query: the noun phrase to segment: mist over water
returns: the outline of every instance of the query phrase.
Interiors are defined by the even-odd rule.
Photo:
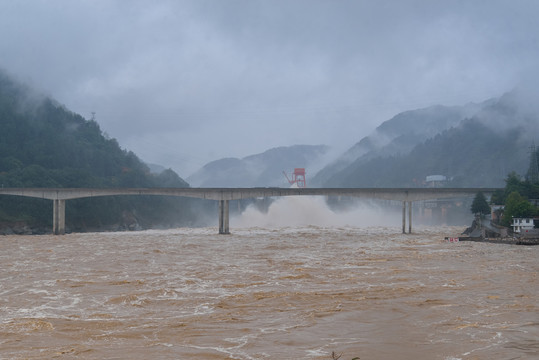
[[[381,206],[373,201],[366,201],[356,202],[345,210],[333,210],[328,206],[324,197],[318,196],[291,196],[287,197],[281,197],[272,202],[266,212],[261,210],[255,205],[249,205],[246,210],[239,215],[231,218],[231,226],[240,228],[253,227],[264,227],[273,228],[280,227],[309,226],[307,225],[324,227],[335,226],[381,226],[396,227],[400,225],[401,215],[398,210]]]

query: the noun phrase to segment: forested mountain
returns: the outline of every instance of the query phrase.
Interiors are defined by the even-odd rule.
[[[337,159],[317,173],[313,181],[318,186],[336,182],[328,180],[354,163],[355,168],[360,163],[365,163],[374,159],[408,154],[416,145],[458,124],[464,119],[473,115],[490,102],[486,102],[482,104],[475,104],[471,103],[464,106],[456,106],[450,107],[438,105],[422,109],[405,111],[384,122],[371,134],[362,139]]]
[[[425,111],[406,112],[406,117],[398,116],[380,126],[375,134],[360,141],[347,155],[348,156],[362,144],[368,143],[381,134],[394,133],[393,139],[381,147],[372,147],[355,157],[353,161],[343,165],[342,160],[339,169],[333,164],[322,170],[318,178],[323,186],[348,187],[406,187],[425,186],[425,178],[430,175],[445,175],[448,180],[446,186],[462,187],[471,186],[484,186],[503,187],[505,178],[512,170],[523,175],[528,166],[529,148],[533,143],[539,127],[539,117],[534,108],[525,105],[524,96],[518,91],[513,91],[497,99],[487,101],[479,105],[468,105],[464,111],[454,111],[451,115],[446,108],[437,107],[428,109],[430,115],[423,117]],[[436,133],[436,127],[422,128],[431,120],[430,124],[438,123],[443,130]],[[418,127],[418,132],[405,131],[411,127]]]
[[[36,93],[31,89],[12,80],[0,71],[0,184],[4,187],[188,187],[187,183],[170,169],[153,176],[148,167],[133,153],[122,149],[116,140],[106,137],[95,120],[88,120],[68,110],[50,98]],[[120,197],[97,199],[80,199],[67,202],[66,220],[68,228],[81,230],[117,226],[147,226],[168,225],[185,221],[193,221],[193,217],[186,206],[179,199]],[[50,227],[52,220],[52,205],[50,201],[4,196],[0,200],[0,223],[20,222],[45,229]]]
[[[245,187],[268,186],[280,186],[287,187],[288,183],[282,171],[286,171],[289,175],[297,167],[305,168],[308,174],[312,171],[313,175],[317,166],[328,150],[328,146],[320,145],[293,145],[295,146],[273,148],[262,153],[249,156],[241,159],[235,158],[225,158],[208,163],[201,169],[187,179],[192,186],[211,187]]]

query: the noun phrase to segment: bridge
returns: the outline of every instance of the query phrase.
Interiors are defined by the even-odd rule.
[[[229,234],[229,201],[242,199],[291,196],[309,196],[348,197],[402,201],[402,231],[406,234],[406,209],[408,204],[408,233],[412,232],[412,202],[417,201],[450,198],[459,198],[475,196],[479,191],[488,196],[497,190],[504,190],[493,188],[285,188],[257,188],[0,188],[0,195],[21,196],[53,200],[53,231],[55,235],[65,234],[65,200],[105,196],[138,195],[175,196],[215,200],[219,202],[218,212],[219,224],[219,234]]]

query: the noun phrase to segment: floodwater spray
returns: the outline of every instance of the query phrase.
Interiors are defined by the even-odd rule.
[[[323,197],[309,196],[291,196],[276,199],[268,208],[267,212],[263,212],[253,205],[248,206],[244,212],[232,219],[233,227],[265,227],[302,226],[350,226],[354,227],[361,226],[399,226],[399,211],[383,207],[372,201],[363,201],[354,203],[354,206],[346,210],[332,210],[328,205]]]

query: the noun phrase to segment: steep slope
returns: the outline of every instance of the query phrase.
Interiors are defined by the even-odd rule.
[[[471,119],[464,119],[457,125],[415,145],[410,152],[388,155],[381,152],[371,157],[364,156],[357,159],[351,164],[327,179],[324,185],[341,187],[356,186],[365,187],[424,186],[426,176],[438,174],[444,175],[449,179],[448,186],[503,186],[505,177],[512,171],[523,174],[528,166],[528,152],[538,128],[539,117],[528,109],[521,111],[517,94],[511,92],[494,101],[488,101]]]
[[[465,118],[472,116],[488,105],[489,101],[481,104],[475,104],[471,103],[464,106],[458,106],[450,107],[438,105],[422,109],[412,110],[401,113],[377,127],[373,133],[362,139],[337,159],[317,173],[313,181],[317,186],[327,184],[330,178],[352,164],[359,162],[365,163],[375,158],[408,154],[416,145],[439,133],[456,125]]]
[[[134,153],[121,149],[117,141],[103,135],[96,121],[88,120],[68,110],[47,96],[41,95],[15,81],[0,71],[0,160],[0,182],[3,187],[162,187],[166,186],[187,187],[187,183],[171,170],[164,171],[157,175],[151,175],[149,169]],[[170,223],[176,220],[165,214],[171,211],[187,214],[187,207],[169,199],[136,199],[116,198],[69,201],[66,221],[71,229],[97,228],[122,223],[122,214],[135,214],[140,223],[151,226],[160,222]],[[48,203],[30,199],[3,197],[0,207],[0,221],[24,221],[34,226],[49,227],[52,219],[52,206]]]
[[[232,158],[227,158],[214,161],[207,164],[201,169],[187,179],[192,186],[209,187],[245,187],[268,186],[288,186],[282,171],[292,172],[295,167],[305,167],[308,174],[310,167],[314,168],[327,152],[329,148],[323,145],[295,145],[288,147],[280,147],[271,149],[259,154],[248,156],[242,159]]]

